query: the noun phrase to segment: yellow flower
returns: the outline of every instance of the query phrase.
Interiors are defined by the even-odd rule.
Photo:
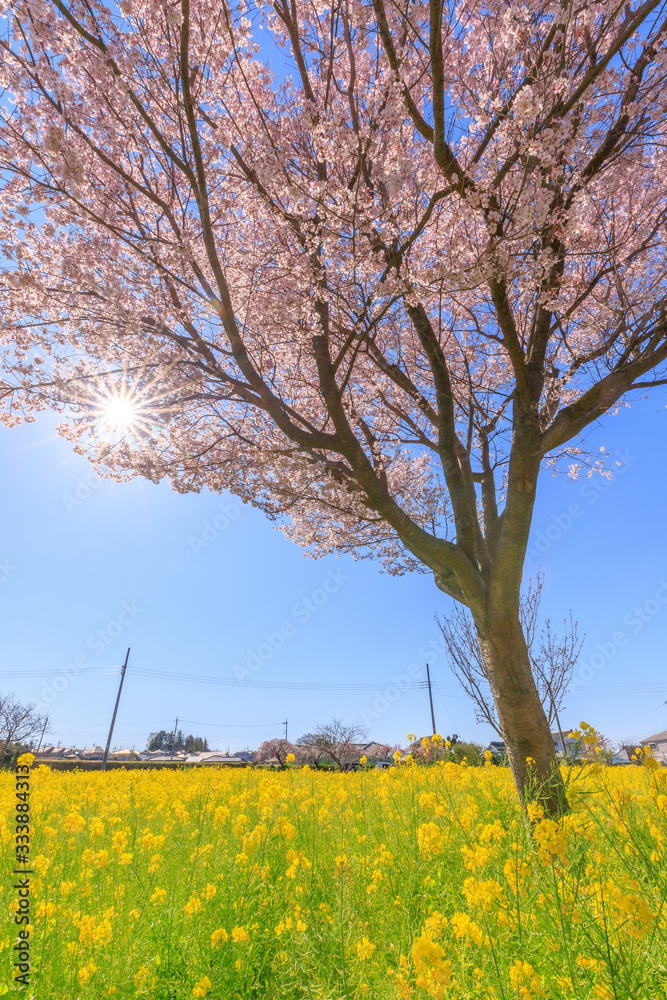
[[[201,909],[202,905],[201,900],[196,896],[191,896],[185,906],[185,913],[189,916],[193,915]]]
[[[458,939],[468,939],[478,946],[482,945],[484,941],[483,933],[481,927],[465,913],[457,912],[452,917],[450,922],[455,934]]]
[[[431,939],[427,933],[422,933],[413,945],[411,954],[417,976],[416,983],[419,988],[424,990],[436,1000],[441,1000],[444,995],[443,990],[451,985],[451,961],[445,959],[445,953],[442,947]]]
[[[363,755],[359,758],[359,762],[362,766],[363,765],[367,764],[368,760],[367,755]]]
[[[81,984],[85,985],[92,976],[96,972],[97,968],[91,960],[85,965],[79,969],[78,978]]]
[[[151,977],[150,971],[146,965],[140,967],[134,977],[134,982],[137,989],[141,989],[150,981]]]
[[[415,742],[416,740],[416,735],[414,734],[408,734],[407,736],[407,740],[411,743]]]
[[[529,820],[533,822],[544,817],[544,809],[542,805],[535,801],[528,803],[526,807]]]
[[[549,819],[543,819],[534,827],[534,837],[539,847],[539,857],[542,864],[546,866],[558,860],[565,862],[566,843],[563,827],[556,821]]]
[[[438,912],[435,911],[426,918],[424,926],[427,933],[432,937],[439,937],[444,931],[448,924],[448,920]]]
[[[424,857],[431,855],[439,855],[443,853],[444,848],[442,832],[439,826],[432,822],[420,825],[417,830],[417,837],[420,854]]]
[[[291,823],[287,817],[282,816],[277,819],[273,829],[275,833],[289,841],[291,841],[295,838],[297,831],[296,827]]]
[[[288,753],[286,757],[286,763],[290,764],[294,763],[296,758],[294,753]]]
[[[212,986],[210,979],[206,976],[203,976],[194,986],[192,990],[192,996],[195,998],[205,997]]]
[[[519,959],[511,966],[509,971],[511,984],[513,989],[521,1000],[531,1000],[535,997],[539,997],[543,996],[540,977],[529,963],[523,962]]]
[[[372,944],[367,937],[363,937],[356,945],[357,954],[361,962],[370,958],[376,949],[376,945]]]
[[[246,943],[250,941],[250,936],[247,930],[242,926],[237,926],[232,929],[232,938],[235,943]]]
[[[423,737],[421,741],[422,748],[426,750],[427,749],[429,748],[431,742],[429,738],[427,737]]]
[[[464,867],[469,871],[473,871],[477,868],[482,868],[494,857],[494,851],[492,848],[478,844],[471,848],[465,845],[461,849],[464,862]]]
[[[31,767],[34,762],[35,758],[34,754],[30,752],[22,753],[18,758],[17,763],[19,765],[25,765]]]
[[[152,904],[158,904],[164,901],[167,895],[166,890],[157,887],[149,899]]]
[[[335,857],[335,863],[334,876],[338,876],[347,870],[348,866],[348,859],[346,854],[342,854]]]
[[[488,880],[482,881],[472,878],[465,878],[462,889],[469,906],[478,907],[487,912],[494,908],[495,904],[504,900],[502,888],[499,883],[494,880]]]
[[[229,940],[229,936],[227,932],[224,928],[218,928],[212,932],[211,937],[211,946],[216,947],[219,941],[227,942]]]
[[[86,826],[86,821],[81,815],[75,812],[72,812],[67,815],[63,825],[65,832],[69,833],[82,832]]]

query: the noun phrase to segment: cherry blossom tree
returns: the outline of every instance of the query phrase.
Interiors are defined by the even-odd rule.
[[[359,725],[345,723],[342,719],[334,717],[329,722],[319,725],[312,734],[308,734],[298,741],[305,750],[307,739],[318,762],[327,760],[333,761],[340,771],[347,765],[358,760],[363,751],[363,745],[367,740],[367,731]]]
[[[2,42],[0,115],[3,391],[9,425],[49,405],[65,412],[63,432],[109,476],[169,478],[177,490],[225,489],[258,506],[315,555],[338,552],[378,557],[392,573],[430,572],[441,591],[470,610],[518,790],[522,794],[530,756],[548,809],[563,808],[563,792],[519,617],[520,586],[539,474],[547,465],[574,475],[601,468],[606,456],[587,452],[586,430],[631,393],[666,384],[667,334],[665,253],[667,56],[665,0],[394,1],[168,0],[10,0]]]
[[[265,763],[277,762],[281,768],[285,768],[287,763],[288,756],[295,758],[289,762],[302,764],[307,762],[302,748],[283,739],[275,739],[263,742],[256,752],[254,759],[256,763]]]

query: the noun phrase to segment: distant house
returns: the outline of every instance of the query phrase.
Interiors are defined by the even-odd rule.
[[[366,757],[368,762],[374,763],[387,761],[389,753],[389,749],[387,745],[374,742],[363,744],[350,744],[351,755],[353,759],[343,765],[343,770],[357,770],[361,767],[360,760],[362,756]]]
[[[82,759],[87,760],[102,760],[104,757],[104,751],[102,747],[98,745],[95,745],[85,750],[81,754]]]
[[[576,758],[578,754],[578,743],[577,739],[569,735],[570,729],[563,729],[563,737],[565,745],[565,755],[563,752],[563,743],[559,732],[551,734],[557,756],[564,756],[571,760]],[[500,740],[496,740],[490,742],[485,749],[490,751],[496,757],[503,757],[506,753],[506,749],[504,741]]]
[[[652,752],[655,759],[661,763],[667,764],[667,730],[641,740],[639,745],[643,747],[649,747]]]
[[[255,756],[255,752],[247,750],[243,750],[235,752],[234,756],[243,760],[249,763],[254,762]]]
[[[59,759],[66,758],[70,759],[79,757],[79,752],[74,748],[57,746],[45,746],[38,751],[35,756],[40,759]]]
[[[140,761],[142,758],[140,754],[129,749],[123,749],[110,754],[110,760],[123,761]]]
[[[206,751],[189,754],[186,758],[185,763],[189,764],[206,765],[220,764],[230,766],[241,766],[246,765],[250,762],[236,755],[232,756],[226,753],[215,751]]]
[[[172,754],[162,751],[149,751],[146,755],[142,755],[144,760],[160,762],[165,762],[170,761],[184,763],[189,755],[182,751],[178,751]]]
[[[557,755],[572,760],[581,754],[580,740],[569,735],[570,729],[563,729],[564,748],[559,731],[551,734]]]
[[[631,756],[636,748],[623,745],[614,755],[611,759],[611,764],[616,765],[626,765],[632,763]]]

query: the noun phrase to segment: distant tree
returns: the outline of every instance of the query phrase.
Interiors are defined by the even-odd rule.
[[[359,756],[358,744],[367,741],[367,732],[363,727],[356,725],[347,725],[341,719],[333,717],[328,723],[319,726],[309,737],[312,741],[311,746],[315,748],[322,758],[329,758],[340,770],[346,764],[357,760]]]
[[[531,581],[520,601],[520,617],[536,686],[550,727],[558,724],[558,714],[571,681],[573,669],[578,659],[585,636],[580,638],[577,623],[570,616],[564,619],[562,631],[556,631],[548,617],[539,628],[539,615],[544,577],[539,573],[535,581]],[[457,605],[449,616],[436,616],[436,620],[444,638],[452,671],[465,691],[474,702],[477,721],[488,723],[501,738],[505,738],[498,716],[487,674],[476,628],[468,611]]]
[[[175,733],[161,730],[159,732],[151,733],[148,738],[147,751],[161,751],[168,754],[173,754],[181,751],[190,753],[208,751],[209,747],[206,739],[201,737],[190,734],[185,737],[181,729]]]
[[[452,758],[455,763],[462,763],[465,758],[468,766],[480,766],[484,763],[483,748],[480,744],[464,741],[459,741],[452,745]]]
[[[422,737],[414,740],[403,753],[410,754],[418,763],[432,763],[440,761],[452,761],[460,764],[464,756],[468,756],[468,763],[476,764],[482,761],[482,748],[475,744],[460,741],[457,732],[443,737],[439,735]]]
[[[48,717],[39,713],[32,702],[22,703],[14,692],[7,694],[0,694],[0,765],[5,765],[21,752],[26,752],[35,748],[36,739],[42,732]]]
[[[171,752],[173,744],[173,734],[161,729],[159,732],[154,732],[149,734],[146,751],[158,751]]]
[[[320,746],[317,741],[317,737],[315,733],[306,733],[297,739],[296,744],[298,748],[303,762],[312,766],[318,768],[326,763],[327,756]]]
[[[268,763],[273,760],[277,760],[281,767],[285,767],[287,762],[287,757],[290,753],[294,755],[296,763],[306,763],[304,747],[294,744],[282,739],[274,739],[265,742],[258,748],[255,758],[255,763]]]
[[[184,750],[189,753],[204,752],[209,751],[209,746],[206,738],[189,734],[185,739],[184,746]]]

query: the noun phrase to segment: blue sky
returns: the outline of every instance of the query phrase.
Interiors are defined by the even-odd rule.
[[[36,424],[0,431],[2,494],[0,498],[0,606],[2,613],[0,689],[49,705],[53,741],[81,746],[105,742],[118,681],[118,668],[129,645],[132,651],[113,744],[143,748],[148,732],[174,726],[207,736],[212,747],[236,750],[282,734],[286,717],[290,739],[335,715],[367,726],[372,737],[393,744],[430,730],[427,693],[420,685],[428,659],[436,686],[435,706],[437,729],[485,743],[493,734],[487,726],[476,725],[472,709],[449,672],[433,616],[449,605],[428,576],[389,577],[374,562],[330,557],[315,562],[275,530],[259,511],[210,493],[178,495],[165,483],[98,481],[90,465],[53,432],[57,419],[45,414]],[[665,652],[667,633],[667,414],[664,392],[606,419],[590,436],[595,448],[605,446],[621,464],[613,481],[566,483],[545,473],[541,482],[531,547],[531,566],[541,565],[546,575],[544,611],[558,621],[571,608],[587,638],[562,720],[568,727],[585,719],[614,739],[630,739],[667,728]],[[222,681],[187,681],[183,675]]]

